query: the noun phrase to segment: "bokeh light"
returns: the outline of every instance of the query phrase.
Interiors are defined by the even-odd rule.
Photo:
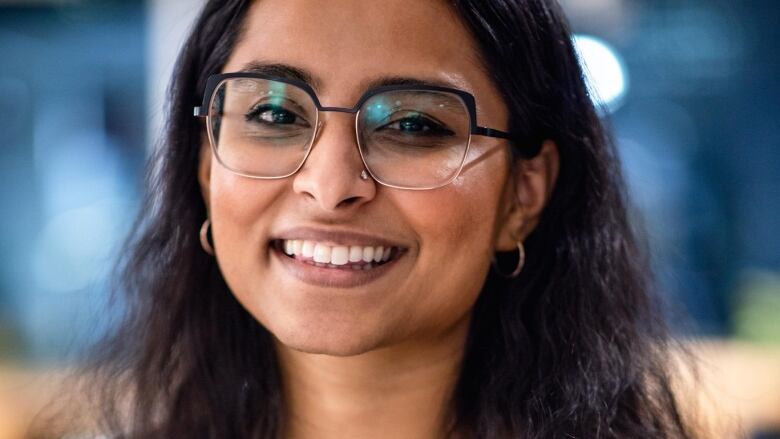
[[[573,41],[581,61],[585,78],[591,98],[598,107],[609,112],[614,112],[623,102],[629,87],[628,71],[619,53],[603,40],[589,35],[574,35]]]

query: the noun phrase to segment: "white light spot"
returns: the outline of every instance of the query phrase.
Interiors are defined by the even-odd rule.
[[[583,35],[574,35],[573,42],[580,59],[589,93],[595,105],[602,108],[611,113],[618,109],[622,103],[628,90],[628,73],[623,61],[617,52],[605,42],[595,37]]]

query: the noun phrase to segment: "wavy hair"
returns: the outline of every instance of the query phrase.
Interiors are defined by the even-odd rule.
[[[477,42],[484,66],[508,106],[510,130],[533,145],[550,138],[559,146],[560,168],[557,184],[536,229],[526,240],[527,266],[518,278],[507,280],[491,270],[475,306],[462,369],[451,403],[454,431],[475,438],[694,438],[677,404],[667,367],[670,338],[653,294],[646,253],[630,225],[616,153],[589,98],[565,18],[554,0],[451,0],[451,4]],[[90,370],[100,390],[105,413],[103,429],[123,438],[274,438],[283,435],[284,414],[279,375],[270,334],[233,298],[213,258],[202,252],[197,232],[207,214],[196,176],[204,127],[192,115],[192,107],[199,105],[208,75],[220,71],[242,32],[242,21],[251,3],[247,0],[210,1],[205,5],[177,60],[168,98],[166,135],[151,162],[145,206],[129,241],[119,286],[128,313],[117,331],[97,348]]]

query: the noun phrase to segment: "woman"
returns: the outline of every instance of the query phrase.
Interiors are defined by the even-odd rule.
[[[119,332],[98,351],[108,430],[123,437],[304,438],[355,437],[692,438],[676,404],[664,363],[667,335],[649,294],[647,266],[627,221],[618,164],[587,95],[565,20],[555,2],[544,0],[366,1],[208,1],[181,53],[171,88],[167,137],[156,158],[147,207],[137,226],[123,281],[129,313]]]

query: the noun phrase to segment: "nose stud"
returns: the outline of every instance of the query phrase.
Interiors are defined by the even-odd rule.
[[[360,177],[363,180],[368,180],[369,176],[366,170],[365,169],[361,172]]]

